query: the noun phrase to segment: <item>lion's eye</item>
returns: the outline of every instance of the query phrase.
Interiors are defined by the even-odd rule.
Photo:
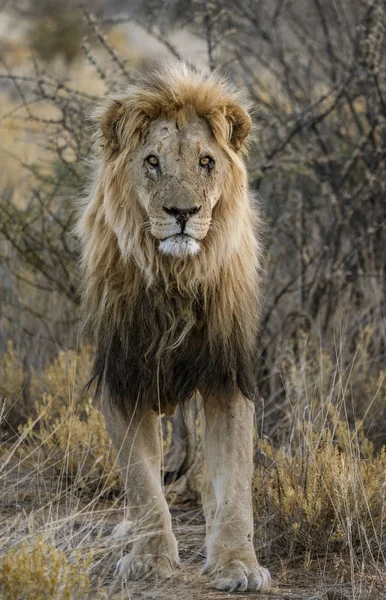
[[[146,162],[147,160],[148,164],[154,167],[159,165],[159,162],[156,156],[152,155],[148,155],[150,156],[146,157]]]
[[[209,156],[205,156],[201,158],[199,162],[200,166],[210,169],[214,166],[214,160]]]

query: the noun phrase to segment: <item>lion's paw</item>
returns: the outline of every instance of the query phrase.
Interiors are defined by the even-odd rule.
[[[120,578],[129,579],[136,581],[151,577],[158,579],[166,579],[172,576],[176,567],[178,566],[178,562],[165,555],[139,554],[134,554],[130,553],[122,557],[118,562],[116,568],[116,572]]]
[[[271,579],[269,571],[263,567],[259,566],[257,563],[250,566],[240,560],[235,560],[226,564],[222,567],[213,569],[209,567],[204,568],[203,573],[207,573],[214,576],[214,585],[219,591],[234,592],[238,591],[241,592],[247,591],[266,590],[270,587]]]

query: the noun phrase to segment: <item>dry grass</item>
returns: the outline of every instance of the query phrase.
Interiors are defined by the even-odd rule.
[[[111,444],[105,428],[103,416],[93,404],[91,398],[85,390],[91,368],[91,349],[85,346],[78,352],[60,352],[56,359],[45,367],[39,377],[32,369],[26,378],[22,363],[10,343],[0,362],[0,371],[3,375],[1,393],[6,402],[4,409],[4,421],[8,420],[7,404],[14,413],[26,417],[26,422],[18,426],[18,436],[13,448],[19,460],[37,469],[42,468],[46,477],[57,478],[77,488],[93,494],[96,490],[120,489],[119,477]],[[20,397],[27,378],[29,381],[28,394],[31,399],[28,407]]]
[[[384,599],[385,580],[386,454],[383,444],[386,418],[386,382],[381,360],[384,344],[378,313],[374,310],[358,320],[366,324],[354,334],[342,340],[334,356],[309,330],[306,335],[296,324],[296,335],[282,344],[275,341],[274,354],[281,357],[278,369],[287,400],[285,425],[274,441],[264,436],[264,422],[257,425],[257,466],[253,486],[257,528],[255,540],[264,564],[273,565],[275,589],[271,598],[326,598]],[[34,370],[27,367],[24,354],[16,352],[11,341],[0,359],[1,438],[0,445],[0,599],[9,600],[101,597],[110,583],[114,564],[130,539],[110,541],[109,535],[114,525],[124,517],[124,501],[115,459],[102,417],[85,391],[91,363],[91,350],[84,346],[76,352],[60,352],[52,361],[42,358],[54,352],[39,352],[40,336],[33,337],[35,364],[45,365]],[[61,110],[45,100],[30,106],[30,117],[12,85],[0,95],[0,189],[5,201],[26,210],[37,184],[36,165],[40,175],[53,174],[57,159],[42,142],[47,129],[42,119],[56,119]],[[91,48],[96,65],[83,55],[56,56],[47,69],[78,91],[100,97],[120,79],[119,67],[99,50]],[[0,52],[7,65],[20,76],[31,72],[29,53],[23,29],[18,37],[1,39]],[[47,295],[24,281],[17,288],[21,303],[45,313],[60,313],[58,295]],[[194,563],[202,559],[203,526],[192,535],[190,511],[178,529],[186,567],[187,557]],[[259,93],[263,108],[274,102],[282,114],[292,113],[293,104],[275,89],[275,79],[267,73],[260,81],[267,88]],[[122,29],[116,28],[108,34],[113,46],[126,60],[127,70],[140,60],[129,47]],[[323,586],[330,575],[342,585],[350,583],[351,595],[317,595],[316,586]],[[11,267],[25,278],[41,284],[41,279],[19,259],[14,265],[10,249],[2,243],[0,248]],[[178,595],[172,597],[168,588],[152,588],[148,596],[142,590],[139,597],[202,598],[202,588],[187,596],[186,585]],[[16,307],[16,321],[11,331],[24,348],[26,337],[20,337],[21,311]],[[308,595],[285,595],[292,577],[292,591],[298,592],[309,575]],[[288,167],[282,155],[273,177],[281,186],[280,171]],[[365,111],[359,98],[349,108],[364,118]],[[309,173],[311,162],[308,147],[305,165],[299,173]],[[48,24],[42,22],[31,36],[41,36]],[[326,87],[311,92],[319,97],[332,88]],[[36,39],[43,52],[47,52],[46,40]],[[348,128],[356,141],[356,120]],[[171,444],[170,422],[164,452]],[[265,193],[269,197],[281,197],[274,189]],[[217,598],[221,595],[206,591],[204,596]],[[373,296],[383,298],[381,287]],[[284,179],[294,181],[292,171]],[[29,325],[30,312],[22,325]],[[295,584],[292,576],[300,567]],[[72,156],[65,158],[71,168]],[[268,127],[268,140],[274,137]],[[273,253],[274,264],[279,258]]]
[[[384,526],[386,515],[386,489],[385,485],[386,453],[384,447],[377,456],[371,450],[371,445],[363,436],[360,423],[354,431],[350,430],[346,422],[340,420],[332,404],[326,407],[325,425],[320,429],[310,420],[296,423],[294,434],[300,443],[296,448],[293,443],[286,448],[275,449],[267,439],[259,440],[259,448],[269,466],[259,469],[254,481],[254,497],[257,517],[267,524],[264,530],[265,543],[269,546],[270,552],[290,556],[302,556],[305,564],[316,558],[338,553],[347,559],[353,570],[359,570],[363,564],[382,565],[385,559],[386,541]]]
[[[60,353],[39,375],[30,372],[30,389],[34,407],[12,442],[3,442],[0,476],[0,499],[4,512],[0,550],[0,589],[6,598],[23,598],[23,586],[29,585],[38,598],[78,598],[72,588],[85,591],[88,585],[94,598],[105,589],[111,578],[112,568],[130,537],[112,542],[108,537],[113,525],[123,518],[121,490],[118,473],[102,417],[84,390],[91,359],[90,349],[86,347],[77,352]],[[282,369],[294,415],[293,426],[285,445],[277,446],[264,436],[257,436],[258,465],[253,485],[255,514],[257,523],[256,542],[265,563],[300,564],[311,573],[322,564],[343,581],[353,584],[359,580],[376,591],[384,579],[386,499],[386,453],[384,448],[376,454],[364,433],[362,420],[351,426],[344,416],[348,379],[331,372],[324,384],[324,397],[313,381],[313,394],[309,396],[310,376],[314,377],[315,364],[309,357],[308,372],[291,360]],[[2,390],[12,402],[17,402],[25,377],[20,360],[10,344],[0,363]],[[333,378],[341,393],[325,387]],[[39,596],[40,586],[44,586],[46,596]],[[17,579],[13,575],[21,564],[22,568]],[[307,406],[301,392],[307,390]],[[28,560],[23,559],[28,547]],[[329,371],[325,363],[324,375]],[[384,393],[383,385],[377,393]],[[170,433],[165,444],[170,444]]]
[[[76,562],[70,563],[63,551],[46,543],[41,537],[34,548],[29,543],[25,542],[7,552],[2,558],[0,564],[0,586],[3,600],[12,600],[27,597],[31,600],[73,600],[83,598],[88,593],[90,581],[88,571],[91,561],[82,557],[80,551],[76,553]]]
[[[282,365],[281,376],[287,395],[289,429],[282,433],[280,445],[260,433],[257,437],[257,467],[253,485],[254,508],[258,527],[255,540],[267,562],[278,556],[287,564],[302,564],[303,568],[312,573],[315,569],[335,573],[338,581],[355,583],[358,579],[374,587],[370,598],[377,598],[386,581],[384,568],[386,560],[386,448],[378,446],[376,450],[366,434],[372,427],[372,415],[383,420],[386,395],[385,373],[381,370],[376,377],[368,360],[368,350],[372,340],[372,327],[367,327],[357,341],[354,363],[344,366],[337,362],[309,336],[299,331],[296,347],[297,355],[290,346]],[[354,418],[352,387],[363,396],[362,418]]]

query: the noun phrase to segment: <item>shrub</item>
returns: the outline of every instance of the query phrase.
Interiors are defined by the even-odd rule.
[[[18,428],[24,442],[17,452],[30,462],[37,461],[40,469],[48,475],[59,477],[66,483],[88,492],[101,491],[120,486],[119,475],[111,442],[106,430],[103,417],[86,392],[85,387],[89,376],[92,354],[89,347],[85,347],[76,352],[60,352],[57,358],[46,366],[38,377],[33,371],[31,385],[31,395],[35,400],[27,422]]]
[[[80,551],[76,556],[76,562],[70,563],[64,552],[60,549],[46,543],[42,536],[31,549],[31,543],[25,542],[9,550],[0,558],[0,590],[1,598],[5,600],[20,600],[26,598],[30,600],[73,600],[84,598],[88,591],[90,582],[88,572],[91,562],[90,557],[81,556]]]
[[[47,62],[51,61],[58,56],[62,56],[67,64],[73,61],[81,54],[81,45],[83,34],[83,30],[80,13],[73,8],[69,10],[62,6],[59,10],[53,11],[49,14],[42,17],[33,24],[29,32],[29,41],[33,50],[38,54],[39,58]]]
[[[59,478],[66,486],[71,485],[77,489],[92,493],[99,492],[106,492],[112,488],[120,488],[119,472],[116,465],[114,452],[104,424],[104,418],[97,408],[93,406],[91,398],[87,399],[79,410],[63,405],[58,408],[56,401],[52,396],[44,395],[40,401],[35,404],[36,416],[29,418],[27,423],[19,428],[19,432],[23,436],[24,442],[18,453],[29,462],[37,462],[40,471],[44,472],[46,477],[52,477]]]
[[[331,403],[323,408],[324,415],[319,414],[317,420],[295,420],[290,443],[276,451],[269,438],[258,439],[259,455],[264,457],[265,467],[259,466],[253,483],[254,505],[257,518],[265,522],[264,537],[270,545],[270,551],[284,557],[300,555],[310,560],[318,556],[326,556],[335,551],[347,558],[357,567],[370,561],[375,564],[384,559],[386,548],[386,537],[383,524],[386,518],[386,449],[382,448],[378,455],[374,454],[372,446],[364,436],[362,422],[357,422],[354,432],[339,416],[338,411]],[[316,421],[323,417],[323,426],[317,426]]]

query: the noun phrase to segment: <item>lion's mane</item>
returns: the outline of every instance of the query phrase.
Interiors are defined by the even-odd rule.
[[[250,129],[250,119],[239,96],[231,86],[214,74],[198,73],[180,63],[161,67],[149,74],[138,76],[119,98],[107,99],[97,112],[100,127],[96,136],[96,157],[91,170],[89,190],[81,206],[77,230],[82,244],[83,300],[86,328],[97,350],[93,375],[99,392],[106,394],[124,410],[135,404],[156,407],[186,400],[197,389],[225,393],[237,385],[248,398],[253,397],[259,306],[260,247],[257,235],[259,224],[256,208],[248,192],[247,175],[243,159],[244,141]],[[212,223],[198,255],[181,258],[166,256],[157,251],[157,241],[151,236],[146,213],[136,195],[136,181],[129,181],[126,167],[151,121],[164,114],[189,127],[189,117],[195,113],[207,121],[216,141],[226,153],[229,166],[223,195],[212,212]]]

